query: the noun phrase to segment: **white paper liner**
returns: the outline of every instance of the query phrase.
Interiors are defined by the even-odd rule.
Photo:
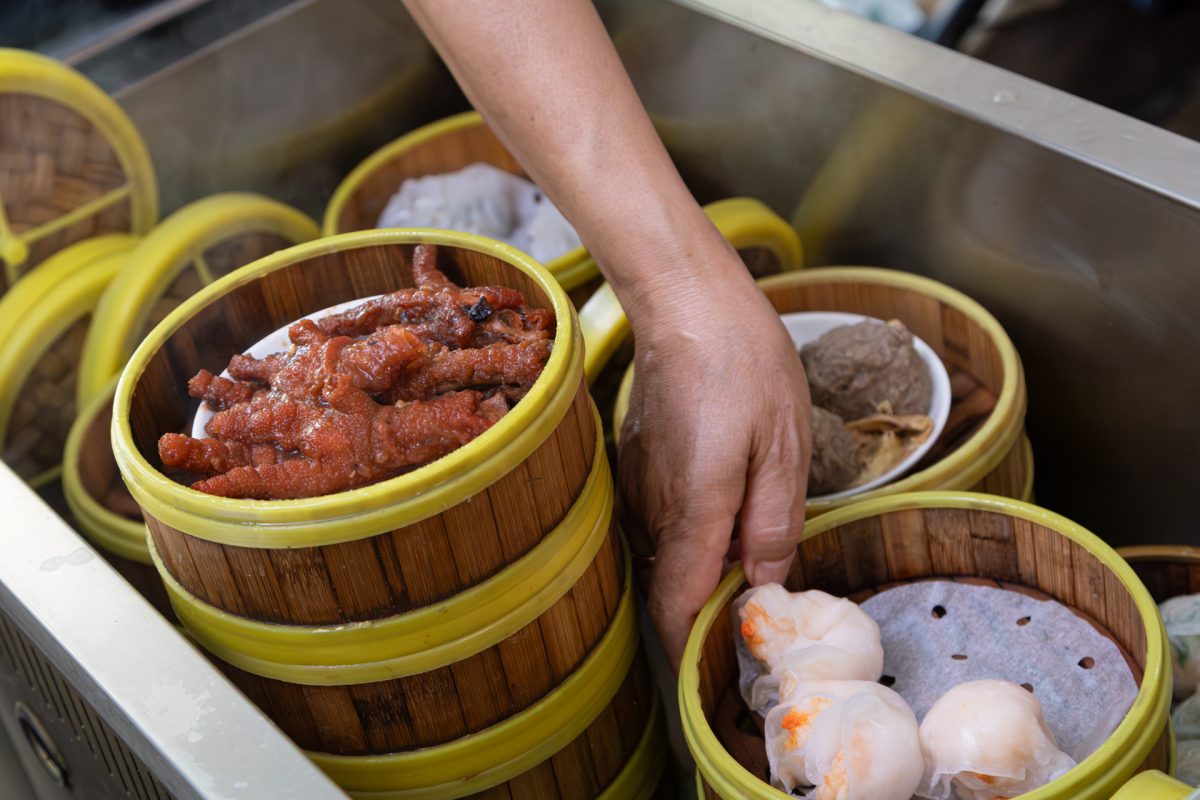
[[[408,179],[388,201],[377,222],[377,227],[431,227],[472,233],[504,241],[526,252],[539,262],[547,263],[582,245],[578,235],[556,207],[530,181],[487,164],[475,163],[456,172]]]
[[[1115,730],[1136,697],[1138,687],[1118,646],[1065,606],[1053,600],[1041,601],[1018,592],[953,581],[925,581],[898,586],[871,597],[861,607],[879,623],[885,655],[884,682],[893,677],[893,688],[911,705],[919,720],[942,694],[959,683],[990,678],[1031,686],[1059,747],[1078,762],[1090,755]]]

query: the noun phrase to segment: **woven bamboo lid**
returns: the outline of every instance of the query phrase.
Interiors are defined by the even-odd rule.
[[[37,54],[0,48],[0,282],[1,293],[52,254],[73,243],[105,233],[143,233],[153,225],[157,215],[157,193],[154,174],[145,145],[125,113],[103,91],[69,67]]]

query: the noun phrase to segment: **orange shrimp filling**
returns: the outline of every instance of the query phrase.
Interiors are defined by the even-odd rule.
[[[822,697],[816,697],[810,699],[807,705],[802,709],[798,707],[793,707],[786,712],[780,722],[782,728],[789,732],[787,743],[787,749],[796,749],[801,743],[800,734],[807,731],[814,719],[818,715],[830,705],[830,700]]]

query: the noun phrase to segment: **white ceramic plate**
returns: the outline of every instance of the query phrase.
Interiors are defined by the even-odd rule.
[[[244,352],[248,355],[260,359],[276,353],[285,352],[292,347],[288,332],[294,322],[278,329],[256,343]],[[204,439],[210,437],[204,428],[216,411],[206,403],[201,403],[194,419],[191,434],[193,438]],[[317,320],[349,309],[382,295],[374,295],[345,302],[310,314],[299,319]],[[231,378],[227,369],[220,373],[222,377]]]
[[[893,469],[862,485],[839,492],[810,498],[812,500],[834,500],[854,496],[882,486],[901,477],[925,455],[941,435],[949,415],[951,400],[949,376],[943,363],[933,349],[914,335],[913,342],[915,349],[929,370],[932,385],[931,404],[927,414],[933,420],[933,431],[925,441]],[[834,328],[866,321],[886,325],[885,321],[861,315],[838,312],[797,312],[780,316],[798,350],[804,345],[814,341]]]

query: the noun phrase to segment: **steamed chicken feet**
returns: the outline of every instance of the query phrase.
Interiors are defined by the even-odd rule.
[[[296,451],[299,455],[268,464],[242,464],[194,484],[193,488],[207,493],[239,498],[280,499],[316,496],[365,485],[439,458],[475,438],[494,423],[497,408],[476,391],[447,394],[431,400],[381,407],[361,391],[343,382],[333,393],[328,407],[298,402],[273,391],[256,397],[252,402],[214,416],[208,430],[224,440],[252,444],[274,443],[284,451]],[[214,471],[195,468],[201,466],[191,461],[185,466],[198,473]],[[171,454],[160,440],[160,451],[165,463]]]
[[[448,279],[436,266],[436,247],[420,244],[414,253],[413,272],[417,288],[400,290],[365,302],[347,311],[324,318],[319,323],[321,330],[330,335],[366,335],[386,325],[405,324],[423,339],[454,348],[462,348],[500,340],[513,341],[510,337],[531,327],[534,331],[546,331],[554,319],[547,311],[528,309],[523,295],[517,290],[501,286],[461,288]],[[502,311],[512,311],[501,324],[486,324]],[[485,342],[476,342],[477,329],[482,326]]]
[[[424,363],[427,359],[427,347],[417,336],[402,326],[388,326],[358,341],[344,336],[327,337],[313,322],[306,320],[292,327],[291,336],[294,342],[304,342],[289,356],[281,358],[279,353],[260,359],[242,355],[231,359],[229,371],[235,378],[267,384],[273,389],[296,398],[318,395],[327,380],[334,375],[346,375],[355,387],[373,393],[381,393],[393,386],[403,373]]]
[[[475,349],[455,350],[443,349],[434,354],[426,366],[404,373],[391,389],[391,400],[412,400],[425,398],[440,393],[471,388],[498,387],[505,389],[510,399],[518,399],[525,394],[537,379],[550,353],[550,342],[546,340],[532,340],[516,344],[498,343]]]
[[[162,465],[200,476],[192,488],[212,494],[250,499],[288,499],[330,494],[383,480],[438,459],[471,441],[501,419],[534,385],[551,354],[554,317],[550,311],[527,308],[521,292],[505,287],[459,288],[437,269],[435,248],[418,246],[412,270],[419,286],[380,297],[318,322],[304,319],[289,328],[290,351],[259,358],[241,354],[230,359],[227,378],[202,369],[189,383],[189,392],[217,409],[205,427],[209,440],[169,432],[158,440]]]

